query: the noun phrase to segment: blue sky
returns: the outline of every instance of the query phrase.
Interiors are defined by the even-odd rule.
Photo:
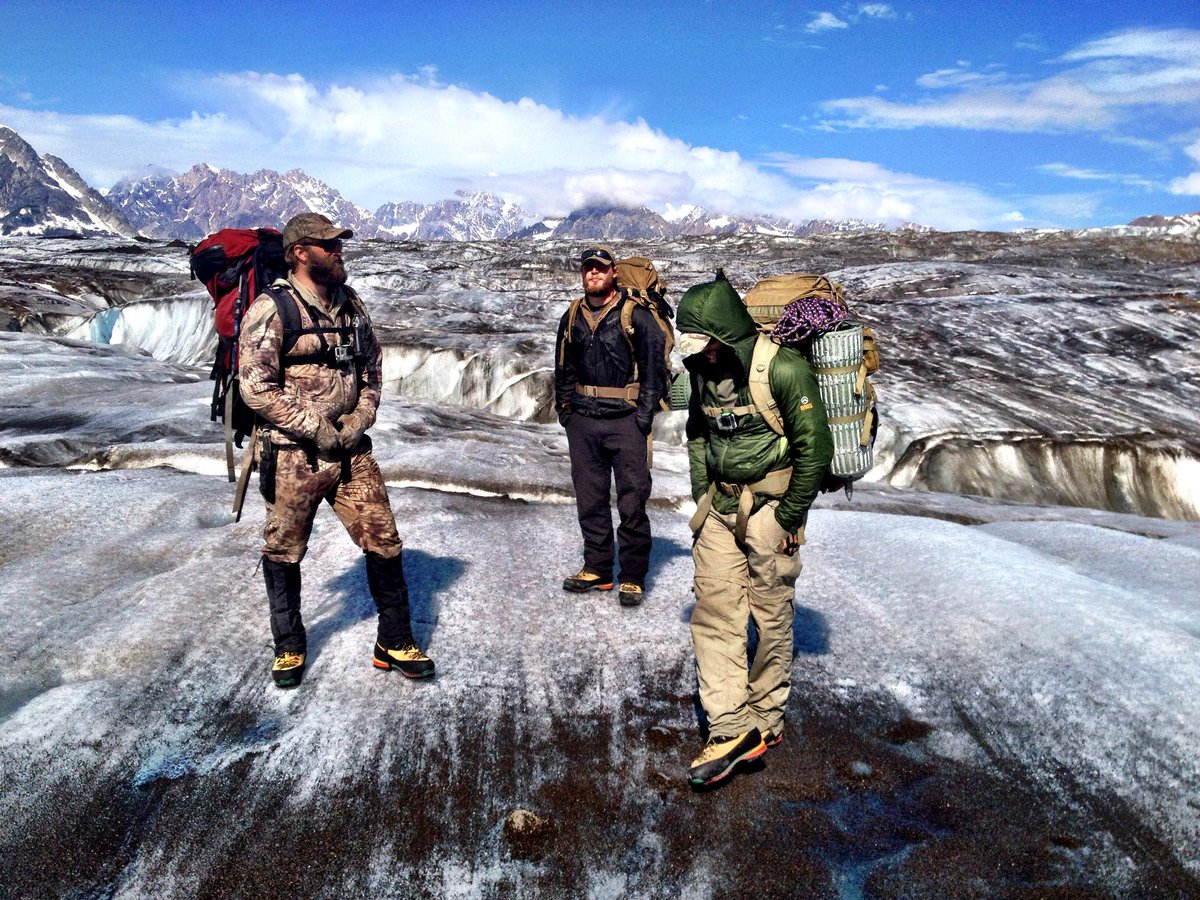
[[[643,204],[670,215],[692,204],[723,212],[918,222],[941,228],[1079,227],[1122,223],[1142,214],[1200,211],[1200,3],[1179,2],[1036,2],[751,3],[681,2],[583,4],[410,2],[369,4],[6,2],[0,4],[0,123],[15,129],[40,152],[61,156],[99,189],[152,166],[180,172],[201,161],[242,172],[302,168],[370,211],[390,200],[434,201],[460,190],[492,190],[546,216],[592,202]]]

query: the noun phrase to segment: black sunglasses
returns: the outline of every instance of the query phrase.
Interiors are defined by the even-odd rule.
[[[301,246],[310,246],[317,247],[328,253],[340,252],[343,248],[343,243],[341,239],[314,240],[306,240],[301,242]]]
[[[609,265],[614,265],[615,261],[611,255],[605,250],[598,248],[594,248],[586,251],[581,255],[581,264],[584,265],[593,260],[600,260],[604,261]]]

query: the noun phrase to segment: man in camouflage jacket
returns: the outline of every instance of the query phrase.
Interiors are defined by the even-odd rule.
[[[260,471],[260,489],[266,501],[263,562],[275,653],[271,674],[279,686],[297,686],[305,673],[306,633],[302,622],[300,562],[304,557],[316,512],[322,501],[328,502],[366,558],[368,583],[380,616],[373,664],[382,669],[397,669],[409,677],[433,676],[434,663],[416,645],[411,628],[408,592],[402,565],[402,546],[386,490],[366,432],[373,425],[380,400],[382,353],[363,305],[346,283],[341,241],[353,235],[315,212],[294,216],[284,228],[283,243],[290,272],[257,297],[244,318],[239,343],[239,375],[243,399],[259,418],[256,452]]]
[[[793,655],[793,600],[801,563],[796,551],[803,540],[803,525],[833,455],[832,441],[813,369],[800,351],[784,345],[770,363],[768,375],[785,433],[778,436],[756,410],[749,392],[751,361],[759,331],[741,299],[721,273],[716,280],[690,288],[681,299],[677,313],[678,346],[693,380],[686,432],[693,496],[699,507],[693,521],[696,604],[690,620],[702,703],[708,719],[709,740],[688,771],[693,785],[707,785],[727,776],[738,762],[756,757],[782,740]],[[752,617],[759,637],[753,658],[748,660],[747,625]]]

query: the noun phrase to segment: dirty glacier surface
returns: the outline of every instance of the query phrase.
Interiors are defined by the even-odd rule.
[[[373,436],[404,540],[418,636],[440,666],[437,680],[416,685],[370,668],[373,615],[361,560],[332,515],[320,514],[303,573],[311,668],[301,689],[278,692],[265,674],[270,655],[257,553],[263,510],[252,490],[241,522],[231,522],[221,434],[208,420],[208,306],[178,247],[117,241],[12,240],[0,250],[0,491],[0,896],[365,895],[409,890],[447,896],[1017,896],[1077,891],[1105,896],[1189,896],[1200,890],[1200,470],[1196,242],[1089,235],[900,235],[799,239],[699,239],[627,248],[656,258],[675,296],[722,265],[741,290],[768,273],[831,271],[881,337],[885,367],[876,380],[885,416],[874,471],[852,497],[822,495],[812,515],[797,598],[793,692],[784,744],[717,791],[693,793],[681,776],[700,742],[690,635],[690,505],[678,416],[660,416],[655,449],[654,552],[646,605],[628,611],[607,595],[565,596],[558,582],[580,562],[564,437],[549,417],[552,328],[575,289],[569,245],[372,243],[354,246],[346,262],[386,344],[387,395]]]

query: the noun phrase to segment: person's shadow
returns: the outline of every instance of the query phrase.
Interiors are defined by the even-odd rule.
[[[816,610],[794,604],[793,635],[793,655],[823,655],[829,653],[829,629],[825,616]],[[758,630],[751,616],[747,624],[747,657],[748,661],[753,659],[758,643]],[[694,600],[683,607],[681,619],[684,623],[690,623],[695,604]]]
[[[691,547],[667,538],[655,537],[652,542],[649,563],[646,588],[650,590],[655,575],[661,570],[669,566],[671,560],[682,557],[691,558]]]
[[[308,631],[308,645],[310,658],[315,659],[326,641],[335,633],[362,621],[375,618],[377,612],[367,581],[365,558],[358,560],[328,584],[329,597],[325,603],[312,604],[308,596],[301,602],[314,618],[313,625]],[[403,569],[409,592],[410,614],[415,639],[421,648],[428,647],[438,622],[438,597],[462,575],[466,566],[463,560],[453,557],[439,557],[420,550],[407,549],[403,550]]]

